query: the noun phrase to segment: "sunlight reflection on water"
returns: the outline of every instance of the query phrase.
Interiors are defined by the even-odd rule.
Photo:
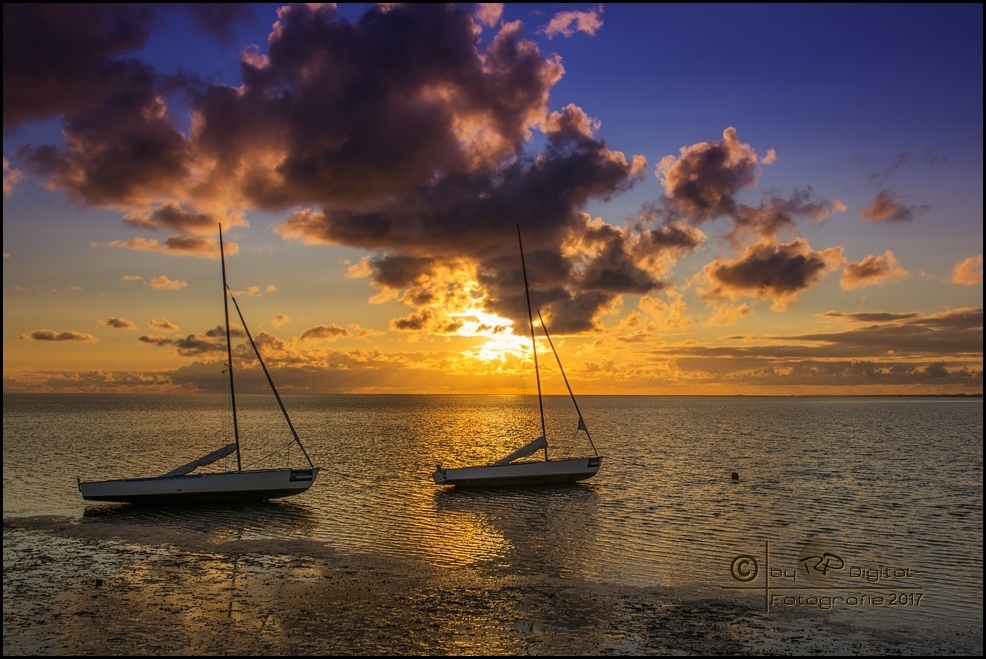
[[[224,443],[222,406],[217,396],[4,395],[4,517],[55,514],[128,523],[152,523],[227,539],[293,539],[319,541],[337,549],[415,557],[450,570],[468,566],[495,575],[525,574],[568,575],[630,585],[731,585],[730,564],[735,555],[750,554],[765,564],[765,543],[771,543],[771,564],[797,569],[800,550],[811,540],[826,543],[856,565],[907,568],[919,573],[930,604],[921,611],[923,618],[982,620],[982,399],[587,397],[579,401],[604,462],[597,477],[575,487],[459,492],[436,487],[429,478],[436,462],[451,466],[492,461],[537,435],[536,418],[522,396],[285,396],[286,405],[311,457],[324,470],[310,491],[291,500],[223,509],[162,510],[84,505],[74,479],[159,474]],[[282,418],[263,397],[243,396],[244,461],[285,457],[288,434]],[[548,397],[549,435],[553,447],[570,439],[575,423],[566,398]],[[277,438],[269,443],[257,440],[264,432]]]

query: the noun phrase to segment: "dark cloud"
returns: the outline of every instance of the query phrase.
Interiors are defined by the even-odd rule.
[[[122,329],[133,330],[137,329],[136,324],[132,321],[122,318],[115,317],[104,320],[99,320],[98,323],[100,326],[109,327],[116,329]]]
[[[138,228],[156,230],[162,228],[181,231],[187,233],[206,233],[212,235],[216,234],[221,218],[209,213],[186,209],[172,203],[163,205],[147,213],[138,213],[129,215],[124,218],[125,223]]]
[[[3,124],[5,132],[28,122],[58,115],[69,116],[100,108],[110,97],[120,93],[151,74],[151,69],[136,58],[126,56],[144,46],[154,29],[161,26],[166,6],[152,3],[3,3]],[[169,7],[187,15],[200,30],[223,41],[228,41],[233,37],[232,26],[254,15],[250,4],[188,3]]]
[[[729,127],[724,132],[722,141],[703,142],[687,147],[681,147],[679,157],[667,156],[659,162],[657,171],[665,190],[665,196],[668,202],[692,221],[700,222],[732,214],[736,208],[735,195],[743,189],[751,187],[757,182],[758,156],[750,146],[739,141],[735,128]]]
[[[423,308],[414,311],[402,318],[395,319],[390,322],[390,328],[397,331],[412,332],[421,332],[438,335],[454,335],[466,324],[462,318],[451,318],[427,308]]]
[[[556,289],[548,292],[548,302],[542,305],[542,314],[551,334],[573,334],[592,331],[599,329],[596,320],[599,313],[605,310],[613,300],[614,295],[600,292],[588,292],[573,294],[569,294],[563,289]]]
[[[518,26],[504,27],[484,52],[479,52],[476,25],[467,12],[453,5],[427,4],[372,8],[355,23],[337,19],[333,6],[292,5],[279,10],[277,27],[269,39],[267,55],[244,59],[244,85],[242,89],[212,86],[195,102],[204,123],[197,145],[204,156],[214,158],[220,167],[241,165],[247,168],[240,188],[258,207],[281,208],[297,204],[376,205],[384,195],[407,195],[433,179],[436,171],[453,175],[491,166],[518,152],[530,128],[546,114],[548,91],[562,74],[559,62],[541,56],[532,42],[522,40]],[[255,166],[257,154],[277,153],[276,167]]]
[[[468,174],[446,177],[424,186],[412,194],[371,212],[326,210],[321,213],[298,212],[276,231],[283,236],[315,243],[344,244],[372,250],[398,250],[402,255],[437,259],[446,253],[479,261],[516,253],[516,224],[522,225],[525,239],[533,248],[558,247],[569,232],[578,226],[582,207],[592,198],[605,198],[630,187],[635,182],[633,165],[621,157],[616,157],[600,142],[580,137],[574,141],[553,141],[539,158],[520,158],[497,169],[487,169]]]
[[[374,281],[382,287],[400,289],[419,284],[433,272],[435,264],[435,259],[391,254],[370,259],[374,272]]]
[[[322,324],[308,329],[301,333],[299,337],[300,341],[309,341],[330,340],[349,336],[350,332],[346,329],[335,325],[326,325]]]
[[[200,236],[188,234],[177,234],[160,242],[155,239],[149,239],[137,237],[124,241],[112,241],[103,244],[103,246],[176,255],[183,256],[194,256],[219,260],[220,256],[218,241]],[[239,252],[239,248],[236,243],[224,242],[224,249],[227,257]],[[153,279],[150,285],[158,287]],[[166,277],[160,283],[167,284]]]
[[[56,342],[97,342],[97,338],[89,334],[73,331],[67,331],[59,332],[43,329],[33,331],[29,334],[22,335],[18,338],[25,340]]]
[[[22,3],[3,3],[3,123],[5,132],[28,121],[93,109],[100,106],[105,98],[124,89],[145,72],[147,68],[139,62],[120,57],[145,45],[154,24],[157,11],[154,5],[77,3],[72,4]]]
[[[692,383],[724,383],[765,387],[777,387],[777,391],[799,392],[795,387],[806,386],[805,392],[819,393],[818,387],[833,386],[833,391],[875,391],[905,393],[912,387],[941,386],[950,391],[967,391],[982,387],[982,308],[962,308],[936,313],[865,314],[830,312],[824,316],[856,321],[844,331],[793,335],[728,337],[737,344],[720,346],[672,345],[640,354],[639,358],[659,363],[672,358],[677,369]]]
[[[630,254],[625,251],[619,243],[614,241],[607,244],[603,250],[589,261],[582,273],[579,282],[579,287],[583,289],[598,292],[627,293],[647,293],[660,288],[662,284],[649,273],[637,265]]]
[[[899,313],[877,312],[864,312],[848,313],[831,311],[820,315],[827,317],[848,320],[858,322],[885,322],[910,319],[920,316],[915,312]]]
[[[174,346],[176,354],[185,357],[196,357],[207,356],[226,352],[226,329],[222,326],[218,326],[201,334],[190,334],[183,338],[172,339],[159,335],[143,335],[137,341],[158,346]],[[151,326],[168,331],[177,331],[177,327],[165,321],[158,323],[151,321]],[[246,333],[240,327],[231,327],[230,332],[231,337],[241,339],[246,338]],[[253,352],[241,346],[234,346],[234,353],[242,352],[247,360],[254,360]],[[167,323],[171,327],[166,328],[162,327],[163,323]]]
[[[684,256],[694,251],[704,242],[705,238],[701,232],[687,225],[675,224],[667,224],[654,228],[642,227],[639,232],[640,236],[641,248],[645,254],[658,254],[670,251],[679,257]]]
[[[647,209],[652,216],[663,218],[664,222],[685,221],[695,226],[724,217],[732,222],[729,237],[737,244],[749,238],[774,240],[784,232],[793,230],[798,219],[808,219],[819,223],[833,213],[845,210],[845,206],[837,200],[813,201],[811,187],[795,190],[789,198],[772,196],[755,205],[744,204],[736,198],[739,193],[756,185],[760,166],[772,163],[776,157],[772,149],[762,159],[750,145],[740,142],[735,127],[725,129],[722,141],[703,142],[681,148],[678,156],[667,156],[658,163],[656,174],[666,190],[659,204]]]
[[[841,350],[841,354],[866,355],[893,353],[925,358],[934,357],[970,358],[982,355],[983,308],[962,308],[934,314],[899,314],[885,322],[876,321],[869,325],[841,332],[804,334],[786,337],[785,340],[823,344]]]
[[[808,219],[819,223],[835,211],[842,211],[844,207],[841,202],[829,201],[812,201],[813,189],[809,186],[803,189],[795,190],[789,198],[772,197],[756,206],[737,204],[730,218],[734,221],[733,235],[741,238],[744,234],[759,237],[775,238],[785,231],[793,230],[798,219]]]
[[[767,367],[762,360],[745,360],[729,359],[718,357],[676,359],[676,366],[692,374],[691,382],[709,384],[726,381],[735,386],[758,387],[760,391],[772,390],[787,395],[825,391],[835,394],[860,393],[878,391],[897,394],[928,393],[930,388],[937,393],[953,392],[958,393],[982,388],[983,369],[968,368],[969,364],[949,362],[919,363],[891,360],[814,360],[778,361]]]
[[[209,338],[225,338],[226,334],[226,329],[220,325],[205,332],[205,336]],[[234,338],[245,338],[246,334],[243,329],[231,324],[230,331],[230,336]]]
[[[175,346],[178,354],[185,357],[191,357],[209,355],[214,353],[225,352],[226,348],[224,335],[220,338],[204,335],[189,335],[184,338],[171,341],[170,344]]]
[[[888,190],[881,190],[870,204],[860,212],[860,218],[865,221],[880,221],[903,222],[910,221],[917,215],[928,211],[931,206],[923,205],[907,205],[899,202],[899,196]]]
[[[704,282],[699,294],[708,301],[716,301],[724,298],[735,299],[742,296],[768,299],[772,301],[774,310],[782,310],[795,301],[798,293],[810,287],[839,265],[843,260],[841,247],[830,248],[820,251],[814,251],[806,240],[800,238],[785,244],[759,243],[748,247],[739,259],[733,260],[719,258],[706,265],[703,270]]]
[[[160,346],[173,344],[172,340],[164,336],[154,335],[143,335],[137,339],[143,343]]]
[[[181,194],[192,169],[189,145],[167,112],[157,78],[149,67],[140,71],[133,67],[131,78],[124,87],[108,96],[99,108],[86,110],[63,118],[66,147],[60,148],[50,145],[18,148],[15,154],[25,160],[28,172],[48,177],[50,186],[66,191],[89,206],[144,206],[156,198]]]

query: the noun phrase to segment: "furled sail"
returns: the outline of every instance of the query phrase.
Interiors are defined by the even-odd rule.
[[[228,455],[236,451],[236,443],[230,443],[224,447],[208,454],[196,460],[181,466],[164,475],[164,477],[173,477],[185,475],[193,471],[200,466],[205,466],[211,464]]]
[[[517,450],[508,456],[494,463],[496,465],[506,465],[520,458],[530,455],[539,450],[547,448],[547,441],[543,435]]]

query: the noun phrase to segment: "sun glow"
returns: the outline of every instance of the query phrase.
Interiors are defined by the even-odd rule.
[[[463,352],[469,356],[484,361],[504,361],[509,354],[515,357],[524,357],[529,351],[528,341],[524,337],[514,334],[514,321],[474,308],[456,315],[462,322],[457,334],[464,337],[484,337],[488,339],[482,344]]]

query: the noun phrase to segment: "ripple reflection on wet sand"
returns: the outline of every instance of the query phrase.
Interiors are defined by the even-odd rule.
[[[981,630],[945,638],[929,632],[860,628],[850,616],[799,612],[763,612],[761,598],[720,593],[605,585],[578,578],[529,575],[494,577],[474,569],[438,569],[426,562],[338,552],[318,543],[301,540],[222,540],[206,533],[162,531],[152,525],[121,525],[96,521],[83,524],[60,518],[24,518],[4,521],[4,655],[121,654],[649,654],[765,654],[982,653]]]

